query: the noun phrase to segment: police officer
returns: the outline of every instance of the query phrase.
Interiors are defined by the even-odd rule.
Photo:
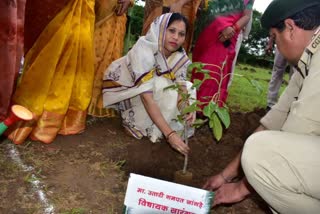
[[[252,188],[269,204],[274,213],[320,213],[320,184],[318,180],[320,176],[320,113],[319,109],[320,101],[320,0],[273,0],[264,13],[261,19],[262,26],[270,30],[270,34],[275,41],[279,50],[289,63],[295,66],[297,71],[293,75],[287,88],[280,98],[278,102],[260,121],[261,125],[257,129],[255,133],[248,138],[242,151],[236,157],[221,173],[210,178],[203,188],[216,190],[214,204],[228,203],[240,201],[252,192]],[[234,177],[238,176],[240,163],[246,176],[238,182],[230,183]]]

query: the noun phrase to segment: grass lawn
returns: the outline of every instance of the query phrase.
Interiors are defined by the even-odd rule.
[[[235,74],[233,78],[232,83],[229,89],[229,96],[227,102],[228,107],[233,111],[240,111],[245,112],[252,111],[256,108],[266,108],[267,98],[268,86],[271,75],[271,69],[267,69],[255,67],[248,65],[242,64],[238,64],[236,67]],[[285,72],[284,83],[282,84],[280,92],[282,93],[290,76]],[[250,80],[258,83],[258,87],[256,87],[248,81]],[[258,88],[261,88],[260,92]]]

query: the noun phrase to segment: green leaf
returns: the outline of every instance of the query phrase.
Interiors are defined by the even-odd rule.
[[[194,79],[192,87],[192,89],[196,88],[194,89],[198,90],[202,83],[202,81],[198,79]]]
[[[230,125],[230,116],[227,108],[225,107],[218,107],[216,111],[217,113],[217,114],[222,122],[227,129]]]
[[[210,79],[214,79],[207,73],[204,74],[204,79],[201,81],[203,81]]]
[[[217,115],[215,114],[213,114],[212,117],[213,125],[212,129],[214,137],[218,140],[216,141],[219,141],[221,139],[223,131],[221,123]]]
[[[182,100],[187,101],[185,100],[189,100],[189,98],[191,95],[187,93],[180,93],[180,95],[182,99]]]
[[[203,108],[203,113],[206,117],[211,118],[211,116],[215,110],[216,110],[217,106],[214,102],[209,102],[208,105]]]
[[[195,100],[194,103],[199,106],[203,105],[204,104],[206,103],[204,102],[202,102],[198,100]]]
[[[178,121],[182,124],[184,124],[185,121],[183,115],[177,115],[177,117]]]
[[[209,122],[209,127],[212,128],[214,127],[214,123],[213,119],[210,119]]]
[[[174,84],[169,86],[168,86],[163,89],[163,91],[170,89],[177,90],[179,89],[179,85],[178,84]]]
[[[197,71],[198,72],[205,74],[209,74],[211,71],[206,69],[202,69]]]
[[[194,123],[192,124],[200,124],[200,125],[204,124],[207,120],[199,119],[200,118],[196,119]]]
[[[204,124],[207,120],[200,119],[196,119],[194,123],[192,125],[193,127],[198,128]]]
[[[197,105],[196,103],[192,103],[192,104],[184,108],[181,113],[183,115],[193,112],[202,110],[197,106]]]
[[[187,71],[188,73],[192,71],[194,69],[196,69],[196,72],[200,70],[204,67],[204,64],[200,62],[194,62],[192,63],[188,66]]]

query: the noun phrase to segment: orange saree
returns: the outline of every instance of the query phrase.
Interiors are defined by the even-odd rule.
[[[116,114],[115,110],[110,108],[103,108],[102,93],[103,73],[112,62],[122,56],[123,49],[124,43],[124,39],[126,31],[126,23],[127,19],[125,14],[118,16],[116,15],[117,5],[117,0],[97,0],[95,8],[96,8],[95,33],[94,31],[95,62],[95,74],[93,86],[92,97],[91,102],[88,109],[88,114],[93,116],[100,117],[114,117]]]

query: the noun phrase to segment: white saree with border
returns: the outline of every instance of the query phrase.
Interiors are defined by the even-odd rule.
[[[176,121],[177,117],[180,113],[177,107],[178,96],[178,92],[172,89],[164,90],[167,86],[177,83],[186,87],[192,98],[195,98],[195,90],[191,90],[192,83],[186,80],[187,67],[191,63],[184,50],[173,53],[170,57],[166,59],[162,52],[166,29],[171,13],[167,13],[157,18],[152,24],[150,29],[146,35],[140,38],[127,55],[115,61],[109,66],[104,75],[103,92],[103,99],[104,107],[116,106],[120,111],[123,122],[123,126],[135,137],[139,139],[147,135],[152,142],[156,142],[162,138],[162,133],[150,118],[143,104],[139,95],[143,93],[151,93],[163,116],[171,128],[181,133],[183,129],[183,125]],[[188,131],[188,136],[193,135],[193,129]]]

